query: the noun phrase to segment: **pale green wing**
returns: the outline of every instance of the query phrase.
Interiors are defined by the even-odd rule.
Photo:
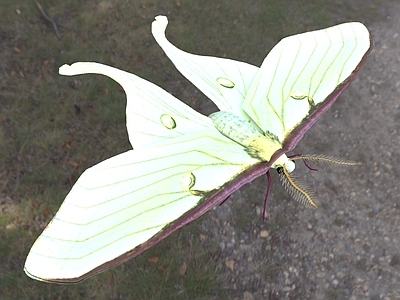
[[[144,243],[172,222],[207,198],[210,192],[221,187],[258,161],[251,158],[238,144],[223,136],[215,128],[202,132],[178,137],[147,148],[129,151],[106,160],[85,171],[69,193],[56,215],[32,247],[25,264],[25,271],[29,276],[39,280],[57,282],[82,280],[90,272],[99,266],[111,261]]]
[[[370,47],[370,39],[369,32],[362,23],[346,23],[340,25],[321,30],[296,35],[285,38],[274,47],[265,59],[246,96],[243,106],[244,110],[262,130],[273,134],[282,142],[288,134],[308,116],[311,110],[320,104],[341,84],[353,73]]]
[[[139,147],[147,146],[155,143],[186,134],[190,134],[214,127],[209,118],[197,112],[158,86],[133,74],[103,64],[92,62],[78,62],[71,65],[64,65],[59,69],[60,74],[69,76],[83,74],[90,74],[92,73],[105,75],[113,79],[123,87],[127,97],[127,105],[126,109],[127,119],[127,129],[131,145],[135,149]]]
[[[246,63],[233,60],[207,56],[194,55],[183,51],[174,46],[166,39],[165,32],[168,22],[167,17],[163,16],[157,16],[152,24],[152,31],[154,38],[179,71],[209,98],[214,102],[221,111],[229,111],[247,120],[251,119],[243,112],[242,105],[251,84],[259,69],[259,68]]]

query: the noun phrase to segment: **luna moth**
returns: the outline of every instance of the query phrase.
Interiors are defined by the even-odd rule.
[[[223,201],[242,186],[273,168],[280,170],[288,190],[304,204],[315,205],[308,193],[301,190],[290,175],[296,165],[286,154],[294,148],[307,130],[321,117],[356,76],[366,57],[371,45],[369,32],[363,24],[355,22],[342,24],[325,29],[299,34],[284,38],[272,49],[259,68],[246,63],[228,59],[190,54],[177,48],[166,39],[165,33],[168,22],[166,16],[157,16],[152,24],[152,32],[155,39],[180,72],[217,105],[220,110],[207,117],[195,111],[159,87],[137,76],[115,68],[94,62],[81,62],[60,66],[60,75],[102,74],[112,78],[124,88],[127,99],[127,131],[133,149],[108,159],[86,170],[75,183],[59,210],[32,247],[27,257],[24,270],[28,276],[41,281],[62,283],[79,281],[134,257]],[[330,161],[328,157],[311,155],[310,159]]]

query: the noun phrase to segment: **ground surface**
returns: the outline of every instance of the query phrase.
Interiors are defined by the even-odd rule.
[[[245,6],[230,0],[217,4],[213,1],[200,5],[192,1],[144,1],[140,4],[123,1],[92,1],[80,6],[65,1],[41,3],[57,21],[75,31],[63,30],[59,41],[51,26],[41,16],[35,4],[3,1],[2,11],[0,78],[1,164],[0,235],[0,294],[2,299],[194,299],[400,299],[400,166],[400,2],[381,2],[378,7],[371,1],[352,1],[351,5],[336,1],[303,8],[290,1],[283,1],[278,8],[266,1],[251,1]],[[57,76],[58,66],[80,60],[96,60],[136,73],[156,83],[205,114],[214,109],[199,92],[177,73],[152,40],[149,25],[156,14],[167,14],[170,19],[170,39],[187,51],[218,56],[225,56],[259,65],[268,50],[283,36],[352,20],[362,21],[370,30],[375,45],[360,74],[329,111],[307,134],[295,150],[299,153],[332,155],[363,162],[363,166],[344,168],[322,165],[317,173],[300,168],[299,172],[316,191],[319,206],[317,210],[304,208],[295,203],[279,185],[276,175],[270,197],[267,220],[263,222],[260,216],[266,178],[259,178],[232,195],[228,201],[134,260],[73,286],[58,286],[35,282],[25,276],[22,270],[26,255],[33,242],[56,211],[72,184],[85,168],[129,148],[124,127],[124,96],[118,86],[100,77],[82,77],[75,81]]]

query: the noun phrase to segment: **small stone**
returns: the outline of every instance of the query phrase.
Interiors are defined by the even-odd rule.
[[[286,271],[283,272],[286,279],[287,278],[289,277],[289,273]]]
[[[15,229],[16,227],[17,226],[13,223],[9,223],[11,224],[8,224],[4,227],[8,230]]]
[[[319,278],[324,278],[326,276],[326,272],[318,272],[316,276]]]
[[[262,230],[260,233],[260,237],[263,238],[267,238],[269,236],[269,232],[266,230]]]
[[[226,243],[223,242],[219,243],[219,246],[222,252],[225,248],[225,244]]]
[[[227,260],[225,263],[226,267],[228,267],[232,272],[234,269],[234,262],[235,264],[234,260]]]
[[[336,276],[340,279],[342,279],[345,275],[345,274],[339,271],[339,272],[336,273]]]
[[[334,279],[332,282],[333,285],[336,286],[340,283],[339,282],[337,279]]]
[[[231,242],[229,242],[225,245],[229,248],[231,248],[235,245]]]
[[[243,300],[253,300],[254,298],[253,294],[247,291],[243,293]]]
[[[256,213],[257,215],[261,215],[262,211],[262,209],[261,208],[257,206],[256,209]]]
[[[179,269],[179,274],[182,276],[184,276],[187,270],[187,265],[185,261]]]

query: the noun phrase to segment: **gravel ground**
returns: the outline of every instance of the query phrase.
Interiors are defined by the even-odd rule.
[[[392,3],[386,18],[369,26],[373,39],[374,47],[361,73],[330,110],[309,132],[296,149],[299,153],[332,155],[363,162],[363,166],[341,168],[330,166],[319,166],[319,172],[312,172],[304,168],[299,171],[316,191],[319,206],[317,210],[303,208],[292,200],[279,185],[277,176],[274,176],[273,192],[270,196],[267,221],[262,222],[260,214],[265,185],[265,178],[261,178],[238,191],[222,206],[217,208],[207,217],[201,220],[201,228],[220,243],[221,256],[230,273],[228,280],[229,286],[225,287],[233,299],[400,299],[400,217],[399,182],[400,140],[398,136],[400,129],[400,78],[399,74],[400,56],[400,2]],[[237,226],[239,212],[246,215],[244,225]],[[210,226],[210,218],[216,226]]]

